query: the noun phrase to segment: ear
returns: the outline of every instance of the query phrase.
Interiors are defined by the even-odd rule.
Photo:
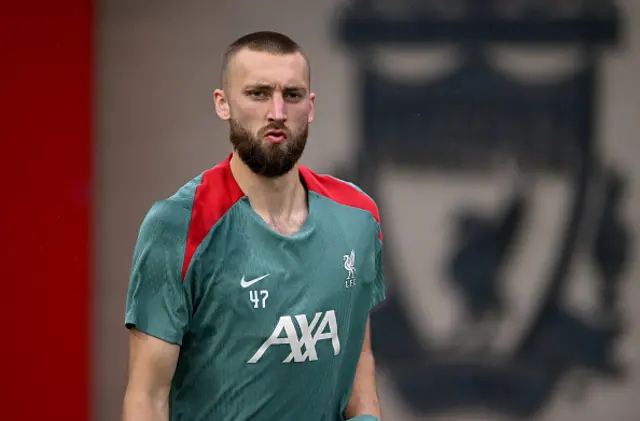
[[[220,89],[216,89],[213,93],[213,97],[215,108],[217,114],[221,119],[226,121],[230,119],[231,117],[230,109],[229,104],[224,91]]]
[[[309,96],[310,100],[309,110],[308,117],[308,123],[312,123],[314,119],[315,111],[315,104],[316,94],[312,92]]]

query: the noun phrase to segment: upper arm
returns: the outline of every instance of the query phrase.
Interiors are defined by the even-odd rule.
[[[191,314],[191,307],[182,278],[182,270],[189,224],[190,213],[187,209],[165,201],[156,203],[148,213],[141,226],[134,253],[129,283],[126,306],[125,325],[130,329],[134,328],[142,332],[171,344],[181,345],[183,337],[187,330]]]
[[[178,358],[183,337],[188,327],[191,311],[191,307],[182,278],[182,265],[184,258],[189,219],[185,209],[164,200],[155,204],[142,222],[134,252],[126,304],[125,326],[130,329],[130,340],[129,379],[127,389],[129,398],[142,395],[161,399],[165,399],[168,395]]]
[[[163,401],[168,397],[180,350],[178,345],[169,343],[134,329],[130,329],[129,364],[127,394],[132,400],[137,396],[144,396]]]
[[[371,348],[370,327],[370,317],[367,318],[367,319],[364,338],[361,352],[365,353],[367,352],[371,352]]]

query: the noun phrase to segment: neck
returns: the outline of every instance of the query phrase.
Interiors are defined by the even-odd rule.
[[[251,205],[255,211],[266,219],[288,219],[294,214],[306,211],[307,206],[305,189],[300,179],[297,165],[289,172],[279,177],[269,178],[255,174],[241,159],[234,151],[230,163],[231,171],[239,187],[248,198]]]

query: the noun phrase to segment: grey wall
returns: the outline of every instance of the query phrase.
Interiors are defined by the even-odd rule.
[[[214,115],[211,93],[217,86],[219,58],[225,46],[239,35],[262,28],[284,31],[300,42],[311,57],[313,68],[312,88],[318,93],[317,111],[304,161],[318,171],[330,171],[338,165],[347,167],[353,162],[354,140],[358,136],[354,93],[355,86],[353,60],[334,42],[328,25],[341,0],[198,2],[104,0],[99,4],[97,153],[98,173],[95,376],[95,420],[113,420],[119,417],[126,375],[127,335],[122,323],[131,254],[140,222],[153,201],[166,196],[201,171],[214,165],[228,153],[227,128]],[[429,320],[428,329],[444,342],[461,314],[442,280],[441,260],[448,249],[448,209],[470,202],[490,213],[502,196],[508,181],[500,173],[466,179],[412,173],[404,168],[384,168],[382,198],[393,206],[386,206],[385,230],[397,249],[398,261],[408,280],[399,293],[418,320]],[[628,171],[630,186],[625,202],[625,217],[636,234],[640,223],[640,171],[634,165],[640,151],[637,135],[640,130],[640,83],[636,82],[640,61],[640,1],[621,1],[627,22],[625,49],[607,53],[602,71],[599,137],[605,160]],[[592,381],[582,400],[574,401],[561,388],[538,420],[630,421],[640,416],[640,306],[638,255],[636,250],[624,286],[624,314],[632,328],[620,343],[619,352],[630,377],[624,382]],[[567,182],[544,176],[535,187],[534,228],[521,246],[524,250],[509,269],[519,274],[517,283],[506,287],[521,310],[500,327],[495,346],[508,348],[509,338],[528,320],[541,285],[536,281],[547,266],[563,216]],[[578,312],[586,312],[593,297],[593,269],[586,258],[577,257],[572,276],[588,280],[571,289],[569,298]],[[424,419],[410,412],[381,370],[380,383],[385,419],[407,421]],[[547,51],[530,65],[521,57],[503,53],[504,61],[515,72],[543,72],[541,58],[550,56]],[[427,56],[432,73],[447,65],[448,55],[440,51]],[[409,70],[417,66],[409,56],[392,60]],[[459,414],[457,420],[483,419],[476,413]],[[416,199],[420,206],[407,204]],[[431,419],[452,420],[451,416]]]

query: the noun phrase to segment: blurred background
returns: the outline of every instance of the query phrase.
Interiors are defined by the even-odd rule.
[[[7,186],[7,225],[2,257],[8,275],[4,297],[6,372],[2,382],[13,391],[4,397],[11,419],[119,420],[126,377],[128,335],[122,323],[131,258],[140,223],[153,202],[169,196],[185,182],[224,159],[229,152],[228,127],[215,116],[211,97],[219,79],[220,57],[228,43],[255,30],[279,30],[299,42],[310,57],[317,110],[303,162],[319,172],[327,172],[356,183],[372,195],[380,207],[385,237],[388,301],[373,316],[373,340],[379,368],[379,387],[385,421],[447,420],[632,421],[640,418],[640,293],[637,236],[640,219],[640,145],[636,139],[640,128],[640,2],[633,0],[370,0],[189,2],[104,0],[93,3],[71,0],[65,4],[11,7],[2,12],[5,41],[10,53],[4,67],[7,96],[3,100],[8,163],[3,167],[4,180],[20,180]]]

